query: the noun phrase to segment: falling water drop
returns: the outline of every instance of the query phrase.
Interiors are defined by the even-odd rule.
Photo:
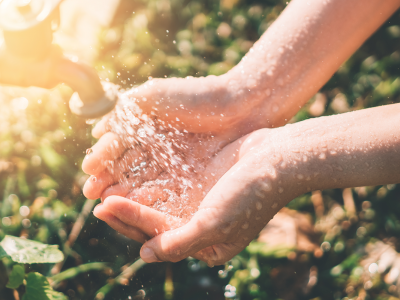
[[[87,119],[86,122],[86,124],[91,125],[93,125],[96,121],[96,119]]]
[[[160,140],[164,141],[166,138],[164,134],[158,134],[156,135]]]
[[[142,128],[138,129],[137,132],[138,136],[143,138],[146,137],[146,131]]]

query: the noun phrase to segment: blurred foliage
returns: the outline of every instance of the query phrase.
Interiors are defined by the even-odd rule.
[[[95,203],[83,197],[81,189],[86,177],[79,169],[85,152],[93,142],[90,134],[91,126],[71,114],[66,106],[72,92],[66,86],[59,86],[51,92],[35,88],[23,89],[7,87],[0,88],[0,228],[0,241],[6,234],[60,246],[66,259],[58,264],[24,264],[24,272],[47,287],[51,286],[72,299],[264,299],[400,299],[400,202],[400,188],[395,185],[315,192],[304,195],[292,201],[285,212],[268,225],[259,238],[225,267],[208,268],[205,264],[191,258],[175,264],[146,265],[138,259],[140,245],[118,234],[89,214]],[[95,65],[101,77],[127,88],[145,81],[148,77],[189,76],[205,76],[209,74],[222,74],[235,65],[286,6],[286,1],[228,0],[213,1],[177,0],[122,0],[111,28],[104,29],[100,37],[101,43],[100,55]],[[336,73],[331,79],[291,122],[369,107],[399,102],[400,90],[400,13],[396,12]],[[0,260],[0,299],[14,299],[15,292],[5,285],[21,281],[11,272],[16,263],[6,257]],[[275,244],[267,242],[273,235]],[[26,292],[18,287],[19,294]],[[288,236],[296,242],[288,242]]]

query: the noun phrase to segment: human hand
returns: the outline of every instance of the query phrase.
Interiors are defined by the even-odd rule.
[[[219,76],[156,79],[152,79],[137,87],[125,92],[124,97],[136,102],[144,114],[155,114],[160,119],[180,130],[186,130],[192,133],[210,133],[224,136],[232,141],[255,130],[275,125],[268,122],[268,113],[264,111],[260,120],[260,103],[267,103],[268,93],[259,92],[266,86],[249,88],[236,67],[226,74]],[[95,137],[99,137],[107,131],[107,117],[96,126],[93,132]],[[283,117],[279,119],[281,124],[286,122]]]
[[[182,215],[166,214],[148,206],[148,195],[162,197],[162,188],[156,186],[146,189],[128,191],[123,184],[114,185],[102,193],[103,203],[97,206],[94,211],[95,215],[106,222],[114,229],[130,238],[144,243],[140,254],[146,262],[165,261],[178,261],[190,256],[200,259],[211,265],[222,264],[243,250],[280,208],[301,192],[291,186],[291,175],[277,171],[282,161],[282,155],[275,152],[272,146],[273,142],[272,131],[264,129],[250,134],[226,146],[216,156],[212,157],[198,177],[192,178],[194,187],[200,182],[204,187],[191,189],[187,195],[195,206],[187,208],[193,212]],[[97,176],[97,182],[89,181],[84,189],[85,196],[104,189],[103,176]],[[122,197],[131,197],[136,196],[134,201]]]

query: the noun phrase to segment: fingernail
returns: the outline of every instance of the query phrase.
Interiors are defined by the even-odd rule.
[[[143,247],[145,248],[142,248],[141,253],[140,252],[141,257],[145,262],[149,263],[158,262],[158,260],[153,250],[147,247]]]
[[[101,203],[97,205],[96,206],[93,210],[93,215],[98,218],[97,215],[97,210],[103,205]]]

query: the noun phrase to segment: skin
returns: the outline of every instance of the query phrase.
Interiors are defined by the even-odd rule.
[[[131,90],[130,95],[140,101],[140,107],[147,113],[153,111],[176,128],[185,129],[191,132],[222,133],[232,140],[261,128],[271,128],[285,125],[297,112],[329,79],[345,60],[351,56],[373,32],[377,30],[396,10],[400,5],[400,0],[368,0],[293,0],[255,44],[238,65],[222,76],[211,76],[200,78],[180,78],[154,79],[137,88]],[[177,117],[181,122],[176,122]]]
[[[400,1],[388,0],[383,4],[378,0],[365,1],[359,0],[350,1],[340,0],[322,1],[293,0],[235,69],[219,77],[154,80],[131,92],[145,112],[153,110],[164,120],[193,132],[204,132],[214,135],[224,148],[209,159],[201,178],[208,177],[205,185],[206,195],[192,193],[193,200],[201,202],[199,209],[189,221],[165,215],[145,205],[121,197],[133,192],[124,190],[110,174],[105,173],[105,161],[117,161],[127,153],[125,147],[107,149],[109,143],[120,138],[106,130],[106,119],[93,130],[94,137],[101,137],[89,158],[84,160],[83,171],[98,177],[96,182],[89,180],[84,189],[84,194],[89,198],[102,196],[103,203],[95,208],[94,214],[122,234],[144,243],[140,255],[146,262],[165,261],[178,261],[191,255],[212,265],[222,264],[241,251],[282,207],[294,198],[310,190],[396,183],[400,181],[400,176],[396,169],[400,162],[399,104],[328,117],[318,118],[274,129],[256,129],[283,125],[329,78],[346,59],[400,6]],[[174,121],[177,116],[181,122]]]
[[[313,119],[275,129],[263,129],[252,133],[228,145],[211,160],[207,172],[221,172],[217,176],[223,173],[202,202],[198,211],[189,222],[182,226],[178,218],[169,217],[153,209],[119,196],[110,196],[95,208],[94,214],[119,232],[131,238],[142,242],[153,236],[144,245],[141,251],[142,258],[147,262],[166,261],[177,261],[192,256],[205,261],[211,266],[224,263],[242,250],[280,209],[295,197],[312,190],[395,183],[400,182],[400,174],[397,169],[400,164],[400,103],[334,116]]]

